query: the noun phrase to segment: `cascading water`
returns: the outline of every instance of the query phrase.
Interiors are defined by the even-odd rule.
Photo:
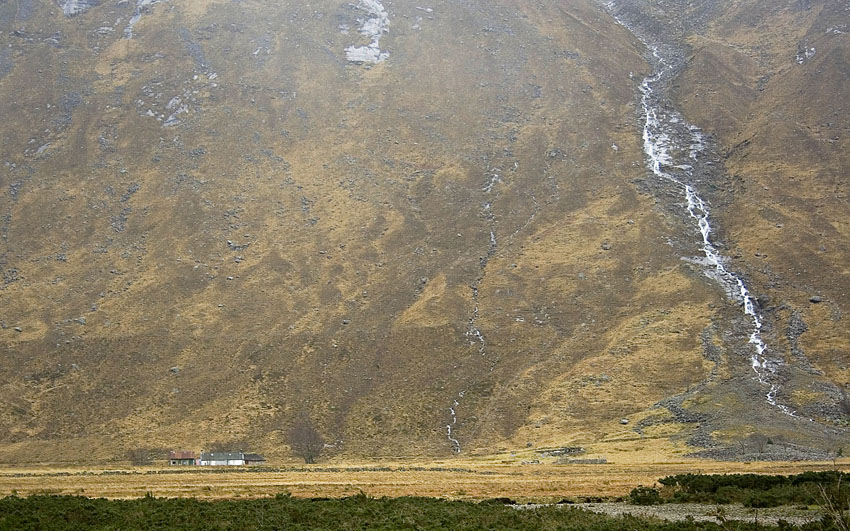
[[[468,325],[465,334],[470,340],[471,344],[478,344],[478,351],[482,356],[486,355],[487,344],[483,334],[476,324],[479,318],[479,287],[483,279],[488,262],[495,254],[498,248],[498,241],[496,237],[495,218],[492,208],[492,202],[488,200],[481,204],[481,213],[489,226],[489,240],[486,254],[479,258],[480,274],[471,285],[473,306],[471,315],[468,320]],[[462,390],[449,408],[450,422],[446,427],[447,437],[455,453],[460,453],[461,447],[459,440],[454,436],[453,430],[457,423],[457,415],[456,408],[460,405],[459,400],[463,398],[464,394]],[[498,173],[492,172],[485,185],[481,188],[482,192],[488,196],[492,193],[495,185],[502,182]]]
[[[777,372],[781,362],[769,357],[767,346],[761,335],[763,321],[754,298],[741,277],[726,268],[723,257],[712,242],[712,229],[708,204],[700,196],[692,183],[697,168],[710,168],[711,162],[702,159],[705,149],[704,138],[699,128],[686,122],[678,112],[671,108],[665,96],[665,87],[679,71],[678,57],[669,46],[655,45],[639,31],[615,13],[617,6],[615,2],[607,2],[606,6],[617,21],[643,42],[651,52],[649,59],[655,73],[644,79],[640,86],[643,127],[643,146],[648,166],[653,175],[674,185],[683,194],[689,218],[693,220],[701,236],[701,249],[705,258],[706,274],[718,281],[726,290],[729,296],[739,301],[752,323],[749,343],[754,347],[749,359],[757,381],[770,388],[765,396],[768,403],[790,416],[797,416],[790,408],[777,402],[778,386],[775,381]]]
[[[449,409],[451,417],[451,422],[446,426],[448,439],[452,445],[454,453],[460,453],[461,449],[460,442],[453,435],[452,431],[457,422],[456,408],[460,405],[458,400],[464,396],[464,391],[460,391],[458,398],[453,401],[453,405]]]

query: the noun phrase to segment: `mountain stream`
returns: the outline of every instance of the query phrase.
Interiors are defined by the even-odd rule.
[[[797,416],[790,408],[777,402],[777,372],[782,363],[779,359],[771,357],[767,346],[762,336],[763,320],[756,301],[741,276],[728,269],[726,260],[712,240],[712,228],[709,205],[700,195],[696,187],[699,175],[714,175],[723,170],[714,167],[702,131],[688,122],[672,106],[665,90],[680,71],[684,63],[681,51],[674,46],[654,40],[643,33],[638,26],[618,15],[618,4],[612,1],[604,4],[610,14],[644,44],[651,54],[647,58],[654,71],[640,84],[640,96],[643,145],[647,165],[652,175],[678,189],[683,200],[682,206],[701,239],[698,243],[704,257],[700,261],[707,275],[719,283],[726,291],[729,297],[740,303],[744,313],[750,321],[749,343],[751,347],[749,358],[755,379],[767,389],[765,396],[767,402],[789,416]]]

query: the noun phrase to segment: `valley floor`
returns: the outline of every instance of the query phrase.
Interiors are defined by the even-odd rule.
[[[637,485],[652,485],[661,477],[684,473],[724,474],[729,473],[789,474],[836,469],[834,462],[719,462],[694,460],[664,463],[604,464],[597,465],[577,464],[562,465],[540,464],[525,465],[454,460],[446,462],[400,463],[372,463],[251,468],[223,467],[208,468],[190,467],[38,468],[0,468],[0,497],[12,495],[65,494],[122,499],[142,497],[148,494],[158,497],[193,497],[201,499],[224,499],[268,497],[283,493],[298,497],[343,497],[363,493],[371,497],[419,496],[470,500],[506,497],[521,503],[554,503],[565,499],[574,501],[625,496]],[[845,459],[837,463],[837,469],[850,470],[850,463]]]

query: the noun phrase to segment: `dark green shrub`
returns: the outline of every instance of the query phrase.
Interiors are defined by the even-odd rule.
[[[782,504],[776,496],[768,492],[754,492],[747,497],[743,504],[745,507],[758,508],[766,508],[778,506]]]
[[[506,497],[500,497],[494,498],[483,500],[478,504],[504,505],[515,505],[518,503],[514,500]]]
[[[742,499],[742,491],[738,487],[732,486],[720,486],[713,497],[714,503],[723,504],[729,504]]]
[[[216,501],[212,502],[193,499],[173,499],[149,497],[132,500],[110,500],[68,496],[38,496],[27,498],[0,498],[0,531],[53,530],[140,530],[190,531],[195,530],[281,530],[294,531],[324,529],[386,531],[402,529],[437,530],[486,530],[633,531],[720,531],[729,527],[709,522],[666,522],[629,516],[616,518],[561,506],[519,509],[495,503],[479,503],[422,498],[373,498],[360,494],[349,498],[315,501],[282,495],[272,498]],[[754,524],[736,523],[736,531],[757,531],[775,529]],[[659,492],[651,487],[641,487],[653,499]],[[805,531],[833,527],[809,527]]]
[[[660,492],[655,487],[638,486],[630,492],[629,499],[630,503],[637,505],[654,505],[662,503],[662,500],[660,496]]]
[[[659,482],[674,493],[667,501],[680,502],[740,503],[754,507],[762,507],[795,504],[817,504],[822,496],[820,487],[836,490],[835,496],[850,496],[850,475],[836,471],[810,472],[789,476],[748,474],[710,475],[684,474],[662,478]]]

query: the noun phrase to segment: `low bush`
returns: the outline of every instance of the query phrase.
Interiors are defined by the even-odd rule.
[[[823,496],[821,486],[837,498],[847,498],[850,494],[850,474],[837,471],[826,471],[822,472],[807,472],[791,476],[746,474],[713,475],[687,474],[666,477],[659,480],[660,484],[674,492],[667,501],[678,502],[717,503],[721,504],[740,503],[749,507],[759,508],[798,504],[811,505],[821,503]]]
[[[283,495],[271,498],[249,500],[203,501],[192,499],[165,499],[149,496],[133,500],[111,500],[66,496],[38,496],[26,498],[11,497],[0,499],[0,530],[177,530],[303,530],[310,529],[359,530],[363,529],[380,530],[415,529],[424,530],[564,530],[617,531],[625,529],[633,531],[719,531],[724,528],[716,524],[690,521],[671,523],[628,516],[616,518],[562,506],[518,509],[496,502],[480,503],[421,498],[373,499],[361,494],[350,498],[316,501]],[[779,528],[748,524],[735,525],[737,530],[744,531],[773,530]]]
[[[629,502],[635,505],[654,505],[661,504],[662,500],[659,491],[653,487],[639,486],[632,490],[629,495]]]

